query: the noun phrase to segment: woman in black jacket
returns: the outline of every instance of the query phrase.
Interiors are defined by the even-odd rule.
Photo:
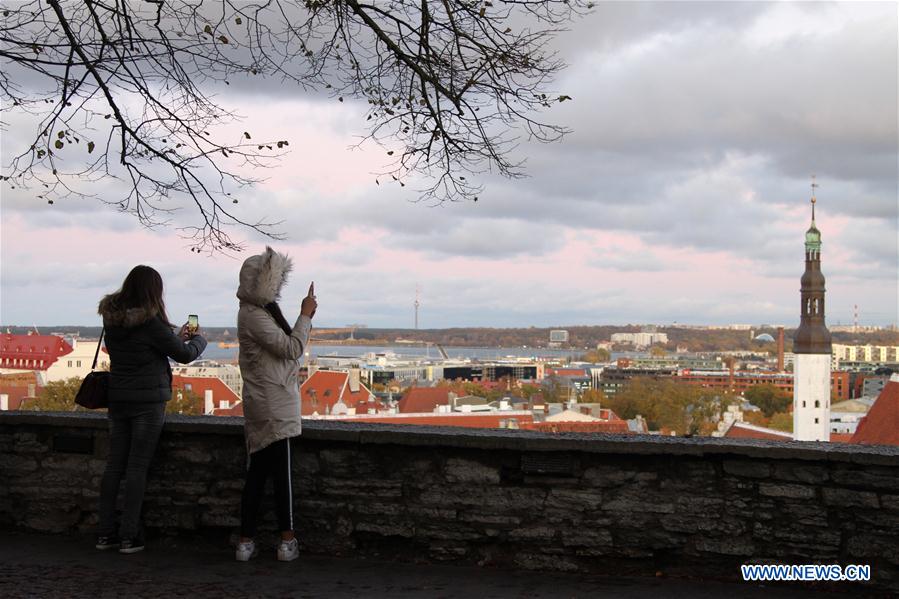
[[[110,356],[109,407],[108,411],[110,451],[101,486],[97,549],[119,548],[120,553],[133,553],[143,550],[144,545],[140,532],[140,516],[149,464],[152,459],[165,418],[165,405],[171,398],[172,375],[169,357],[180,363],[188,363],[198,358],[208,343],[196,331],[190,332],[185,324],[177,336],[167,316],[163,299],[163,284],[159,273],[151,267],[138,265],[128,274],[120,290],[104,297],[99,304],[98,313],[102,316],[105,329],[105,345]],[[126,478],[124,508],[120,529],[116,535],[115,510],[119,486],[122,476]]]

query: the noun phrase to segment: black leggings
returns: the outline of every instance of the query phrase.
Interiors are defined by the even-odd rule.
[[[278,523],[280,531],[293,531],[293,502],[292,493],[290,439],[281,439],[262,449],[251,454],[242,496],[241,509],[241,535],[250,538],[255,537],[257,520],[266,482],[270,475],[273,479]]]

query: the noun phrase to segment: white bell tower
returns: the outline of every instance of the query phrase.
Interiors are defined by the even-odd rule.
[[[818,185],[812,181],[812,221],[805,237],[805,271],[801,279],[801,323],[794,336],[794,354],[793,438],[800,441],[830,441],[831,365],[831,335],[825,324],[825,279],[821,271],[821,235],[815,224],[815,189]]]

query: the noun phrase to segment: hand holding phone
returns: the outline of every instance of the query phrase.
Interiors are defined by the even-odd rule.
[[[312,318],[314,315],[317,308],[317,302],[314,293],[314,281],[310,285],[307,295],[302,301],[301,308],[301,314]]]

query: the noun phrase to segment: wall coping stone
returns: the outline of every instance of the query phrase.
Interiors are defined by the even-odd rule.
[[[579,452],[609,454],[672,455],[693,455],[698,457],[724,454],[751,458],[843,462],[871,465],[899,465],[899,447],[849,444],[704,437],[681,437],[615,434],[547,433],[533,431],[343,422],[307,419],[303,421],[303,437],[309,440],[401,445],[525,451]],[[0,425],[39,425],[93,429],[107,427],[107,418],[104,412],[57,412],[13,411],[0,413]],[[165,427],[169,432],[243,435],[243,417],[167,415]]]

